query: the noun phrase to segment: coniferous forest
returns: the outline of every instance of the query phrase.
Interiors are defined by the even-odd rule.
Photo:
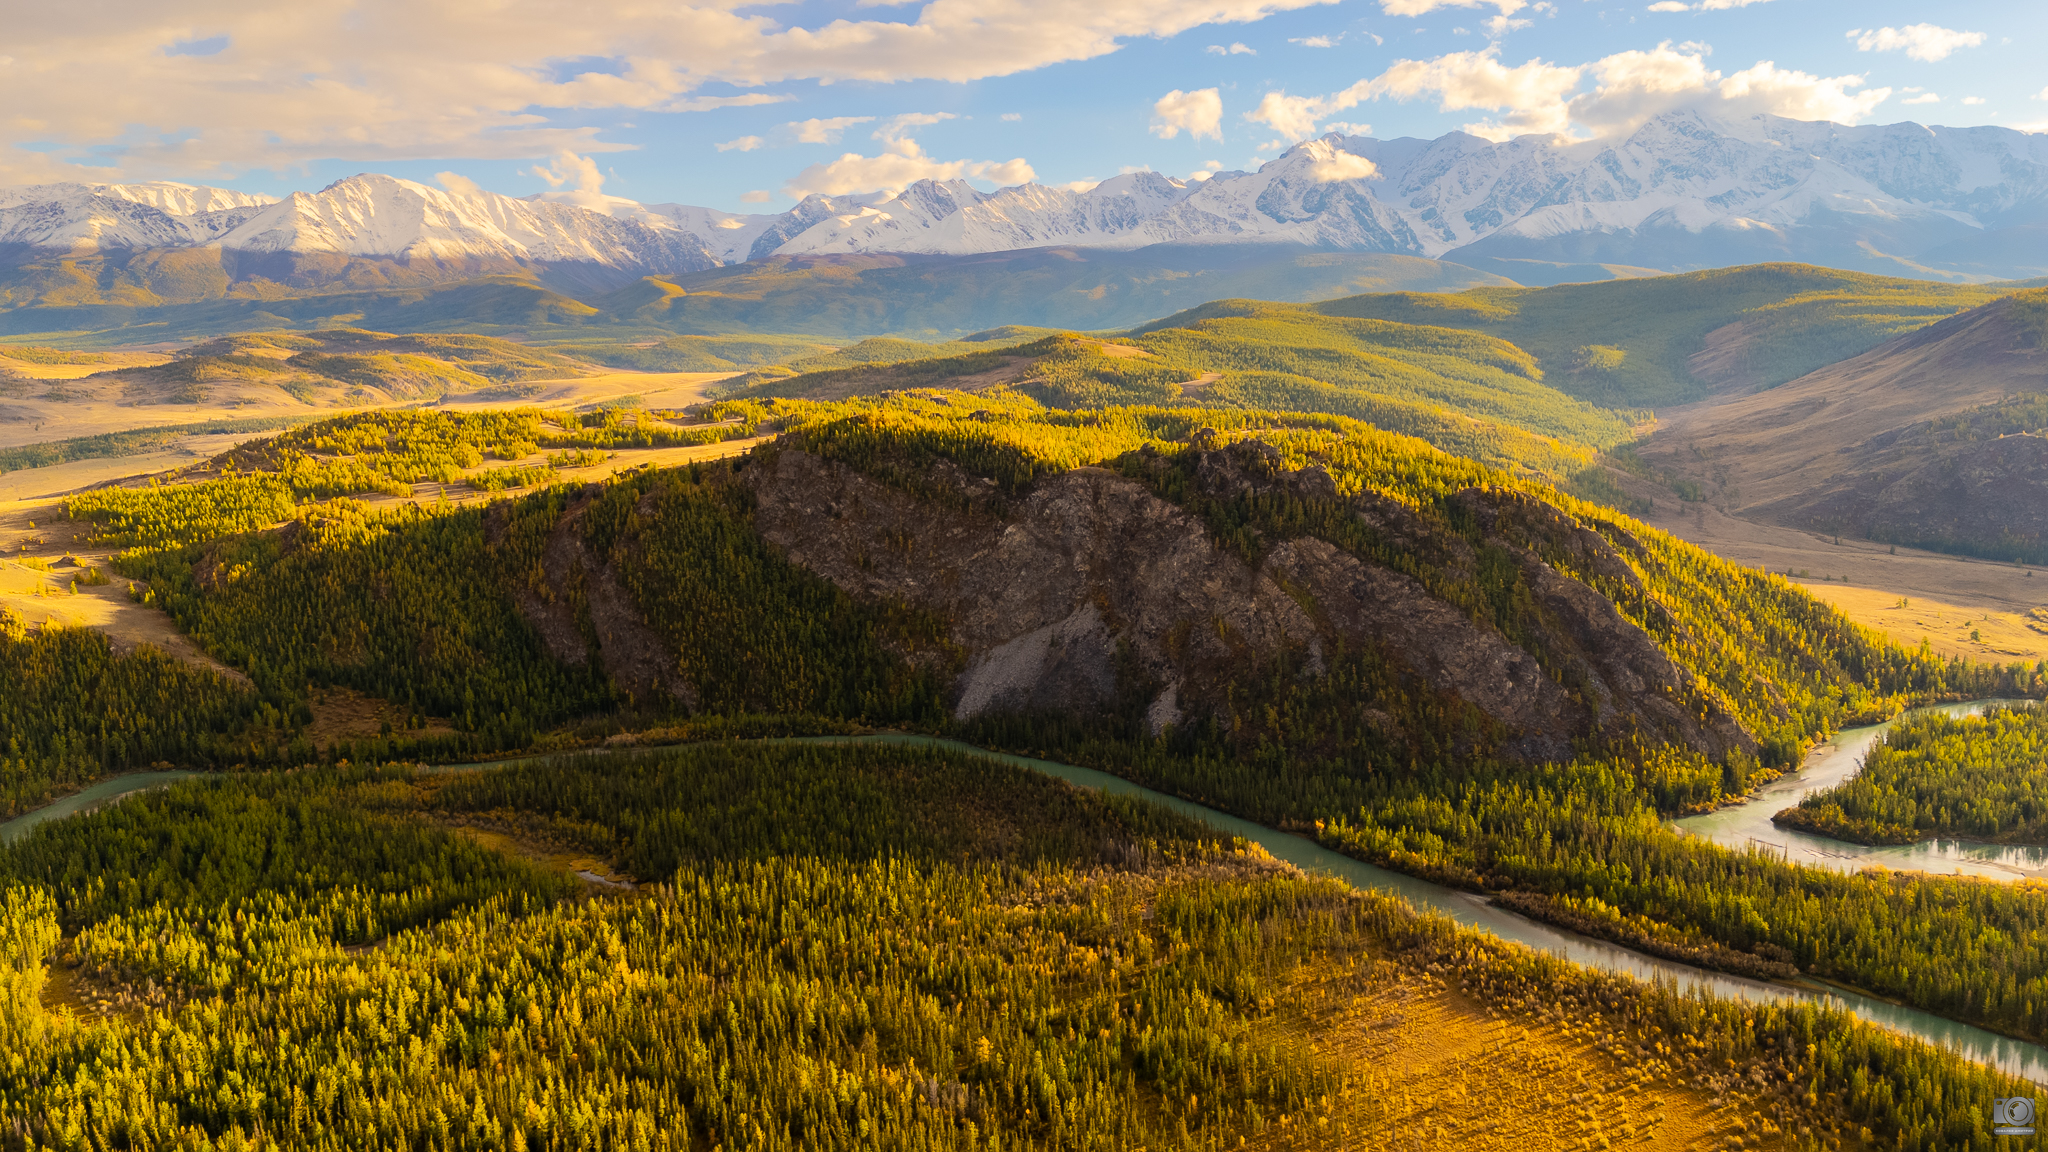
[[[2048,691],[2048,666],[1969,664],[1890,644],[1777,577],[1733,566],[1601,505],[1340,415],[1153,407],[1062,410],[1009,390],[843,400],[735,399],[693,427],[619,414],[358,414],[245,445],[184,482],[80,494],[65,511],[112,550],[117,574],[237,679],[75,629],[0,627],[0,733],[10,814],[114,772],[163,764],[218,772],[31,830],[0,850],[8,994],[0,1004],[0,1139],[25,1147],[1195,1148],[1378,1145],[1432,1115],[1355,1048],[1299,1040],[1404,988],[1509,1029],[1560,1029],[1641,1091],[1744,1101],[1723,1132],[1781,1147],[1992,1147],[1979,1100],[2018,1089],[1978,1065],[1815,1008],[1717,1002],[1574,969],[1287,868],[1181,817],[970,756],[828,742],[838,734],[907,729],[1098,768],[1645,952],[1761,979],[1825,978],[2018,1037],[2048,1039],[2048,891],[1929,876],[1825,873],[1676,836],[1668,817],[1717,805],[1794,764],[1813,738],[1920,703]],[[928,562],[935,587],[965,578],[933,553],[939,531],[1019,530],[1050,485],[1084,468],[1183,517],[1210,555],[1254,571],[1300,541],[1386,573],[1520,655],[1590,722],[1552,755],[1530,757],[1507,722],[1380,645],[1293,642],[1264,651],[1210,622],[1231,659],[1202,667],[1213,708],[1157,721],[1161,689],[1124,645],[1098,707],[956,713],[955,683],[986,661],[938,599],[877,592],[764,535],[760,494],[787,453],[921,511],[934,535],[876,539],[847,569]],[[1900,726],[1865,787],[1816,805],[1847,831],[2025,837],[2038,712]],[[485,457],[697,443],[767,430],[781,437],[735,459],[574,479],[581,455],[452,502],[423,486],[468,483]],[[1669,672],[1656,725],[1617,722],[1559,605],[1599,603]],[[388,702],[405,720],[373,737],[313,738],[314,710],[343,688]],[[1519,1146],[1509,1130],[1472,1130],[1466,1143]],[[1508,1081],[1553,1089],[1535,1057]]]

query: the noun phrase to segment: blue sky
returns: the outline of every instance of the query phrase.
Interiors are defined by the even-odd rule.
[[[1496,135],[1550,128],[1581,136],[1625,131],[1640,111],[1692,101],[1851,121],[2048,126],[2048,4],[1700,0],[1696,3],[1494,0],[1462,7],[1431,0],[960,0],[674,5],[662,11],[543,0],[504,0],[488,24],[458,0],[312,0],[290,14],[256,13],[222,0],[88,5],[88,33],[59,13],[32,17],[0,51],[0,182],[168,178],[280,194],[369,169],[431,182],[448,172],[495,191],[522,195],[560,185],[650,202],[677,201],[733,210],[780,211],[800,192],[894,183],[922,174],[967,176],[988,187],[1029,175],[1051,184],[1098,180],[1138,166],[1175,175],[1254,166],[1307,132],[1370,125],[1372,135],[1433,137],[1468,125]]]

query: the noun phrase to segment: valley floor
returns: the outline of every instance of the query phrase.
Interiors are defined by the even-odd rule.
[[[2026,612],[2048,603],[2048,569],[1900,548],[1864,540],[1833,537],[1730,517],[1706,503],[1682,503],[1666,494],[1642,520],[1733,562],[1786,575],[1859,623],[1885,633],[1901,644],[1915,647],[1924,636],[1940,654],[1997,663],[2048,658],[2048,635],[2031,628]],[[1973,629],[1980,633],[1980,640],[1969,639]]]
[[[276,387],[218,388],[218,402],[186,403],[136,403],[119,380],[105,373],[136,361],[125,359],[105,366],[29,365],[8,361],[8,370],[37,379],[35,383],[0,392],[0,448],[140,429],[214,421],[274,417],[323,418],[365,409],[303,403]],[[580,377],[528,382],[537,391],[508,404],[502,397],[472,403],[456,402],[440,406],[457,413],[528,405],[556,409],[615,403],[629,398],[651,408],[681,408],[703,401],[708,388],[732,373],[650,373],[614,371]],[[19,486],[18,473],[0,476],[0,495]],[[368,407],[417,407],[416,401]],[[46,378],[52,385],[46,392],[33,392]],[[270,433],[249,433],[235,439],[248,439]]]

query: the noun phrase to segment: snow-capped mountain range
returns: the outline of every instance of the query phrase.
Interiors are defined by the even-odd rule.
[[[1622,264],[1672,270],[1787,257],[1909,275],[2012,276],[2048,273],[2048,137],[1995,127],[1851,126],[1760,116],[1732,121],[1685,110],[1653,119],[1624,139],[1591,142],[1536,135],[1498,143],[1458,132],[1433,140],[1330,136],[1298,144],[1255,172],[1221,172],[1199,182],[1133,172],[1080,192],[1030,183],[984,193],[963,182],[921,181],[894,195],[810,196],[785,213],[750,215],[561,192],[522,199],[485,192],[451,192],[388,176],[360,175],[281,200],[183,184],[62,184],[0,189],[0,244],[77,251],[213,246],[257,253],[327,254],[465,266],[506,262],[677,274],[776,256],[870,253],[960,255],[1052,246],[1135,248],[1155,244],[1277,243],[1477,261]]]

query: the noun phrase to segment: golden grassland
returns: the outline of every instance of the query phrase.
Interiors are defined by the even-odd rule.
[[[1914,646],[1924,637],[1939,654],[1983,661],[2003,662],[2018,658],[2034,661],[2048,658],[2048,623],[2025,612],[1974,607],[1900,594],[1891,590],[1817,581],[1800,581],[1801,586],[1819,599],[1843,611],[1858,623],[1882,632],[1901,645]],[[2043,586],[2043,597],[2048,600],[2048,586]]]
[[[1681,1149],[1789,1146],[1787,1129],[1817,1131],[1814,1119],[1786,1099],[1781,1087],[1752,1082],[1720,1093],[1691,1084],[1661,1054],[1665,1038],[1619,1034],[1599,1020],[1519,1005],[1503,1005],[1463,991],[1455,975],[1413,966],[1397,957],[1364,952],[1301,967],[1290,981],[1275,1028],[1312,1054],[1340,1065],[1355,1087],[1331,1112],[1344,1118],[1343,1133],[1274,1130],[1267,1148],[1372,1147],[1394,1149],[1474,1149],[1539,1152],[1606,1148]]]

